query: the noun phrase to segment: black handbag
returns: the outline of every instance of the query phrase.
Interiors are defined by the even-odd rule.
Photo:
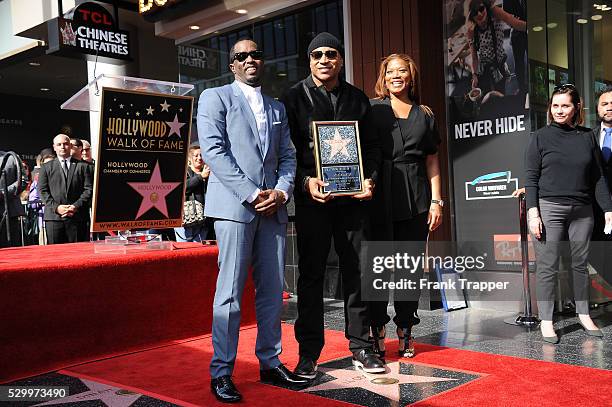
[[[195,199],[195,195],[192,193],[190,199],[185,201],[183,205],[183,227],[191,227],[198,226],[204,224],[205,220],[204,211],[204,205]]]

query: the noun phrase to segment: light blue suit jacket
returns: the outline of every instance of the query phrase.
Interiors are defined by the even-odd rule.
[[[235,81],[230,85],[203,90],[199,100],[197,118],[198,133],[203,159],[211,168],[206,197],[205,216],[247,223],[254,219],[256,211],[246,199],[258,188],[283,190],[290,198],[293,192],[296,167],[295,149],[291,141],[286,112],[283,104],[263,94],[263,101],[268,123],[268,142],[266,152],[262,148],[254,115],[242,91]],[[278,221],[285,224],[288,219],[286,206],[282,205],[277,212]]]

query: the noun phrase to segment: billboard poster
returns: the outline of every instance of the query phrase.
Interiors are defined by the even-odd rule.
[[[503,235],[515,235],[519,233],[519,202],[512,195],[513,191],[523,186],[523,173],[524,151],[530,133],[527,61],[526,0],[445,0],[446,82],[450,163],[454,181],[454,207],[456,223],[456,238],[458,242],[482,242],[484,251],[495,254],[496,246],[508,244],[498,239]],[[487,268],[491,270],[518,270],[520,262],[496,260],[496,256],[489,256]]]
[[[193,101],[192,97],[107,88],[103,88],[102,93],[100,144],[96,165],[92,219],[92,231],[124,230],[138,228],[168,228],[182,226],[182,205],[185,188],[186,165],[190,131]]]

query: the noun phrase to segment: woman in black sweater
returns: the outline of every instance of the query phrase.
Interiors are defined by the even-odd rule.
[[[415,62],[406,54],[392,54],[382,61],[375,90],[378,98],[371,100],[372,110],[368,123],[381,142],[383,154],[383,165],[372,204],[372,240],[404,242],[411,242],[410,247],[418,256],[425,251],[425,245],[429,231],[435,230],[441,224],[443,202],[441,198],[441,185],[438,152],[440,139],[432,112],[428,107],[419,104],[418,73]],[[417,313],[420,290],[414,289],[406,293],[394,293],[395,322],[399,341],[399,356],[404,357],[413,357],[415,353],[411,333],[412,327],[420,322]],[[387,301],[372,301],[370,305],[372,332],[375,342],[375,349],[384,357],[385,326],[390,319],[387,313]],[[423,272],[422,268],[409,277],[418,284]],[[397,246],[397,251],[404,251]]]
[[[546,342],[555,343],[559,341],[553,326],[554,290],[559,261],[561,242],[569,235],[575,301],[580,323],[589,335],[601,337],[602,333],[595,325],[589,315],[589,279],[587,265],[590,235],[593,228],[592,200],[594,195],[600,206],[604,208],[606,225],[612,225],[612,201],[601,166],[600,152],[590,130],[580,126],[583,121],[583,113],[579,93],[573,85],[567,84],[555,88],[550,100],[548,113],[549,125],[536,131],[530,138],[526,153],[526,195],[528,211],[528,223],[536,251],[537,300],[543,338]]]

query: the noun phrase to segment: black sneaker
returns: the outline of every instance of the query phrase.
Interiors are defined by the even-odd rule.
[[[294,370],[294,374],[303,378],[310,379],[314,379],[317,374],[317,366],[316,362],[304,356],[300,356],[299,362]]]
[[[358,352],[353,354],[353,358],[352,362],[355,367],[361,368],[364,372],[369,373],[384,373],[386,370],[385,364],[373,350],[369,349],[363,349]]]

